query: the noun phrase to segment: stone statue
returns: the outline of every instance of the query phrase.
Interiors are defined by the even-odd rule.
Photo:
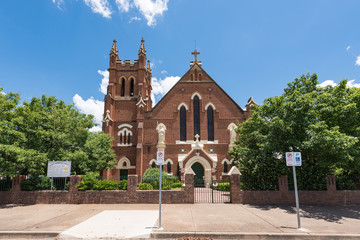
[[[231,149],[235,146],[236,136],[236,131],[235,131],[237,127],[237,125],[233,123],[230,123],[228,127],[228,129],[230,132],[230,138],[229,149]]]
[[[156,145],[161,146],[165,145],[165,136],[166,126],[162,123],[158,124],[158,125],[156,129],[158,133],[158,144]]]

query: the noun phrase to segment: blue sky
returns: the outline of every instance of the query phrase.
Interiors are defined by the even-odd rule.
[[[19,92],[24,100],[29,100],[32,96],[53,95],[69,103],[74,102],[82,112],[95,114],[101,120],[103,95],[100,89],[101,83],[106,84],[106,71],[109,61],[109,53],[113,38],[117,39],[120,59],[136,60],[141,38],[145,39],[147,54],[153,65],[154,89],[156,101],[188,70],[195,44],[200,53],[199,57],[205,70],[240,106],[244,107],[249,97],[253,96],[256,102],[260,103],[267,97],[281,94],[286,84],[307,71],[318,73],[320,83],[334,84],[345,78],[353,80],[352,84],[360,84],[360,42],[359,19],[360,1],[353,0],[335,1],[327,0],[305,1],[239,1],[147,0],[46,0],[36,1],[21,0],[17,1],[4,1],[0,8],[0,86],[4,88],[4,92]]]

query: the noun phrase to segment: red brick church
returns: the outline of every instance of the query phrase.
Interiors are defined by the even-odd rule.
[[[237,122],[242,122],[249,118],[251,105],[255,103],[251,97],[246,105],[246,109],[242,109],[205,71],[202,67],[202,63],[198,59],[199,52],[193,51],[194,61],[190,61],[190,68],[163,98],[154,107],[150,96],[152,89],[151,83],[152,73],[150,62],[147,58],[143,39],[138,52],[138,60],[119,60],[116,39],[110,51],[109,81],[105,102],[103,124],[103,131],[113,137],[113,148],[116,154],[117,165],[112,169],[102,171],[103,176],[123,176],[129,174],[143,175],[147,168],[156,166],[156,154],[158,150],[165,150],[164,170],[175,176],[182,176],[187,168],[191,167],[194,171],[197,178],[201,178],[208,182],[212,179],[222,179],[230,169],[232,159],[227,153],[233,146],[236,135],[235,130]]]

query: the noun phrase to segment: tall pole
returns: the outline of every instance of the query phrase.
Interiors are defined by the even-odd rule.
[[[293,169],[294,185],[295,194],[296,202],[297,212],[298,228],[299,230],[301,227],[300,217],[299,210],[299,206],[298,191],[297,187],[296,170],[295,165],[293,165]]]
[[[160,181],[159,186],[159,224],[158,228],[161,229],[161,197],[162,181],[162,165],[160,165],[160,178],[159,183]]]

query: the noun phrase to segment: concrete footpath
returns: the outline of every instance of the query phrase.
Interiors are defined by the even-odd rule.
[[[8,205],[0,206],[0,239],[120,239],[131,238],[135,239],[154,238],[161,238],[172,239],[184,237],[204,237],[216,239],[360,239],[360,206],[331,207],[327,206],[301,206],[301,219],[302,229],[297,229],[296,209],[292,206],[262,206],[231,204],[184,204],[162,205],[162,230],[156,229],[158,222],[158,205],[148,204],[110,204],[104,205],[98,204],[90,205],[86,204],[80,205],[63,204],[57,205],[39,205],[24,206]]]

